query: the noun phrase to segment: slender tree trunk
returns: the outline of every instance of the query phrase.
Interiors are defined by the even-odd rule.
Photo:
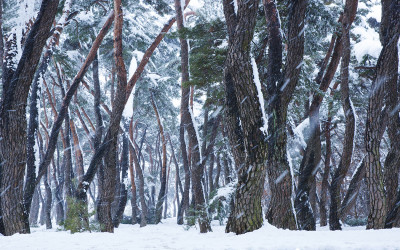
[[[136,187],[134,169],[134,156],[135,152],[133,146],[129,146],[129,169],[131,185],[131,191],[132,195],[131,199],[132,215],[132,223],[133,225],[137,224],[137,206],[136,199],[137,201]],[[129,131],[129,137],[131,144],[133,141],[133,128],[134,130],[133,123],[133,117],[130,122]]]
[[[103,194],[101,197],[98,209],[100,223],[104,226],[103,231],[110,232],[114,232],[114,228],[111,215],[111,203],[114,201],[115,191],[116,161],[117,141],[119,130],[119,125],[122,117],[122,113],[124,109],[125,103],[127,80],[127,75],[122,53],[123,50],[122,45],[122,37],[123,17],[121,0],[114,0],[114,10],[115,14],[114,21],[114,57],[116,65],[117,79],[117,88],[111,114],[110,123],[105,139],[108,143],[104,156],[104,179]]]
[[[128,135],[124,133],[123,138],[122,154],[121,159],[121,177],[119,194],[118,205],[116,213],[113,220],[113,224],[117,229],[123,217],[123,215],[127,201],[127,189],[125,184],[125,180],[127,177],[127,173],[129,161],[129,151],[128,147],[129,147]]]
[[[189,140],[189,144],[191,144],[191,156],[192,170],[191,177],[195,201],[195,209],[199,216],[198,220],[200,227],[200,232],[205,233],[211,230],[210,224],[205,206],[205,202],[203,189],[201,181],[204,173],[204,165],[200,163],[202,162],[199,142],[197,133],[193,123],[194,118],[188,103],[189,87],[184,87],[184,84],[189,81],[189,69],[188,44],[186,40],[181,38],[180,40],[181,46],[181,61],[182,83],[182,98],[181,109],[183,126],[187,129]],[[182,8],[180,0],[175,0],[175,7],[178,30],[182,30],[184,27]],[[184,197],[185,200],[188,197]]]
[[[325,124],[325,132],[326,146],[325,161],[324,170],[322,178],[321,190],[320,199],[320,227],[327,226],[327,211],[326,207],[328,199],[328,195],[327,194],[329,186],[329,184],[328,180],[330,175],[332,148],[331,143],[332,145],[331,138],[331,130],[330,132],[332,121],[332,116],[331,111],[332,113],[333,103],[329,101],[328,108],[328,115],[327,120]]]
[[[180,128],[180,146],[182,157],[183,166],[185,173],[185,177],[184,192],[182,197],[182,201],[178,209],[177,224],[183,224],[183,215],[189,207],[189,195],[191,175],[189,164],[189,156],[187,152],[187,148],[185,140],[185,131],[187,127],[190,122],[189,103],[190,87],[184,87],[182,84],[181,89],[181,102],[180,113],[181,117]],[[181,59],[182,83],[188,82],[189,81],[188,66],[188,42],[184,39],[180,39],[181,51]],[[183,28],[183,19],[181,1],[175,0],[176,19],[178,20],[178,28],[179,30]]]
[[[341,202],[341,193],[340,195],[341,186],[350,166],[353,153],[355,130],[355,111],[349,93],[349,68],[351,51],[350,44],[350,28],[356,14],[358,4],[358,0],[347,0],[346,3],[342,21],[342,48],[341,75],[341,91],[342,103],[346,121],[342,155],[339,165],[334,174],[330,188],[331,200],[329,216],[329,220],[330,230],[341,230],[341,225],[339,221],[340,216],[338,212]]]
[[[166,141],[164,133],[164,129],[161,120],[157,106],[154,99],[154,95],[155,94],[151,93],[151,101],[156,117],[160,132],[161,139],[162,143],[162,157],[160,182],[161,184],[157,202],[156,209],[156,214],[155,223],[157,224],[161,222],[163,206],[164,200],[166,196],[167,170]]]
[[[45,213],[46,229],[51,229],[52,227],[51,216],[52,198],[52,194],[49,181],[48,175],[47,171],[46,173],[43,177],[43,182],[44,182],[46,198],[45,199],[45,205],[44,203],[45,209]]]
[[[29,221],[31,226],[37,226],[38,222],[39,211],[40,207],[40,203],[39,192],[38,188],[35,188],[34,194],[33,196],[31,208],[30,212]]]

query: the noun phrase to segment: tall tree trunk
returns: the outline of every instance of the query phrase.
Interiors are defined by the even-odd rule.
[[[370,207],[368,219],[367,229],[377,229],[384,228],[388,206],[388,202],[386,194],[382,166],[380,160],[380,154],[379,117],[383,107],[385,90],[394,84],[390,81],[396,81],[397,77],[397,69],[392,66],[398,64],[397,42],[399,38],[400,29],[398,24],[399,20],[398,3],[394,0],[382,0],[382,16],[387,18],[382,18],[381,29],[381,42],[383,47],[376,66],[376,75],[372,85],[368,105],[365,137],[367,154],[366,163],[366,176],[369,193],[370,203]]]
[[[325,123],[325,131],[326,149],[324,166],[324,170],[322,178],[321,191],[320,198],[320,202],[319,206],[320,210],[320,227],[327,226],[327,216],[328,216],[326,207],[328,199],[328,195],[327,194],[329,186],[329,182],[328,181],[330,174],[331,161],[332,151],[332,146],[331,135],[332,113],[333,103],[329,101],[328,108],[328,115],[327,120]]]
[[[52,198],[52,192],[50,186],[48,172],[46,172],[46,173],[43,177],[43,182],[44,182],[46,198],[45,199],[45,213],[46,229],[51,229],[52,227],[51,216]]]
[[[234,197],[234,201],[226,228],[226,232],[234,232],[237,234],[241,234],[255,230],[261,227],[263,223],[263,219],[261,203],[266,173],[266,167],[265,160],[267,156],[266,130],[262,131],[266,122],[263,118],[264,108],[259,101],[263,99],[261,91],[257,86],[261,86],[258,77],[258,73],[255,61],[250,59],[250,45],[253,37],[256,20],[258,5],[258,1],[238,1],[237,23],[229,43],[227,60],[225,66],[225,73],[229,72],[232,78],[232,82],[226,81],[225,85],[231,84],[230,88],[234,89],[236,99],[236,103],[240,104],[238,108],[243,136],[243,143],[246,154],[245,164],[238,170],[238,182]],[[224,1],[224,9],[228,9],[230,1]],[[225,18],[229,21],[230,17],[226,15],[230,12],[225,10]],[[227,20],[228,30],[232,23]],[[236,126],[232,125],[227,125],[228,129]]]
[[[331,199],[329,217],[329,222],[330,230],[341,230],[341,225],[339,221],[340,216],[338,212],[341,202],[341,193],[340,195],[341,186],[350,166],[353,153],[355,130],[355,112],[349,93],[349,68],[351,51],[350,42],[350,28],[357,12],[358,0],[347,0],[345,6],[342,22],[342,50],[341,73],[341,93],[342,103],[346,121],[343,148],[340,163],[333,176],[330,188]]]
[[[400,29],[398,24],[400,21],[400,12],[399,14],[400,3],[395,1],[382,0],[382,12],[389,14],[382,15],[381,28],[381,39],[384,43],[387,36],[391,36],[391,32],[396,33],[389,41],[390,58],[386,59],[391,62],[387,64],[387,75],[388,77],[385,88],[385,102],[388,112],[388,130],[387,130],[390,141],[390,149],[386,157],[384,164],[384,177],[386,188],[388,216],[395,209],[398,198],[396,200],[399,184],[398,180],[400,168],[400,110],[399,106],[400,94],[400,84],[398,81],[398,65],[399,67],[398,46],[399,37]],[[389,217],[386,224],[396,225],[392,222],[397,218],[390,219]],[[393,30],[395,26],[397,22],[397,31]],[[397,13],[393,10],[391,10],[392,8],[397,9]],[[387,225],[384,227],[392,227]],[[400,226],[398,223],[396,227]]]
[[[202,162],[198,135],[196,129],[194,126],[193,116],[190,108],[188,104],[189,87],[183,87],[189,80],[189,53],[187,40],[180,38],[181,50],[181,65],[182,79],[181,77],[182,85],[182,97],[181,108],[183,125],[187,131],[189,139],[189,143],[191,146],[191,158],[192,170],[191,177],[195,201],[195,209],[199,216],[198,220],[200,227],[200,232],[205,233],[211,230],[210,224],[205,206],[205,202],[203,188],[201,181],[204,173],[204,165],[200,163]],[[183,12],[180,0],[175,0],[175,7],[178,30],[182,30],[184,28],[183,21]],[[189,197],[184,197],[185,199]]]
[[[177,224],[183,224],[183,215],[189,207],[189,195],[191,175],[189,163],[189,156],[187,152],[187,148],[185,140],[185,133],[186,127],[190,122],[189,106],[189,102],[190,88],[182,85],[181,88],[181,99],[180,114],[181,118],[180,125],[180,132],[179,136],[182,159],[185,176],[184,192],[182,196],[182,200],[178,209]],[[180,40],[181,50],[181,65],[182,77],[181,81],[184,83],[189,81],[188,66],[188,44],[186,40],[181,38]],[[175,0],[176,19],[178,20],[178,29],[183,29],[183,19],[181,1]]]
[[[127,178],[127,174],[129,161],[129,151],[128,147],[129,147],[128,135],[124,133],[123,138],[122,154],[121,159],[121,177],[119,194],[118,205],[113,222],[114,225],[117,229],[123,217],[123,215],[127,201],[127,189],[125,183],[125,179]]]
[[[136,201],[137,201],[136,187],[134,169],[134,156],[135,152],[133,146],[129,146],[129,169],[131,185],[131,191],[132,195],[131,199],[132,215],[132,223],[133,225],[137,224],[137,205]],[[131,118],[129,129],[129,139],[132,144],[133,141],[133,128],[134,130],[133,123],[133,118]]]
[[[114,200],[115,190],[116,162],[117,141],[119,130],[119,125],[122,117],[122,113],[124,109],[125,103],[127,80],[127,74],[124,61],[122,55],[123,48],[122,47],[122,37],[123,17],[121,0],[114,0],[114,10],[115,14],[114,21],[114,57],[116,65],[117,79],[117,88],[112,108],[112,112],[110,120],[110,124],[104,140],[108,142],[108,145],[104,155],[104,182],[103,191],[98,208],[99,220],[104,227],[103,231],[110,232],[114,232],[114,228],[111,215],[111,204]]]
[[[280,29],[281,26],[277,8],[274,1],[264,0],[264,9],[270,35],[269,42],[267,89],[268,96],[271,101],[269,105],[268,112],[269,119],[268,130],[270,137],[268,141],[268,177],[272,194],[271,201],[266,216],[269,223],[279,228],[292,229],[296,229],[296,223],[292,207],[291,194],[294,190],[290,167],[287,158],[287,136],[286,132],[287,108],[290,102],[299,78],[304,51],[304,24],[307,1],[292,1],[289,6],[288,48],[287,59],[284,71],[281,74],[282,62],[282,53],[283,49],[282,40]]]
[[[26,133],[27,128],[26,115],[26,107],[29,90],[44,46],[54,19],[58,5],[59,0],[43,0],[37,17],[25,41],[23,52],[15,71],[3,71],[3,75],[9,72],[9,77],[3,78],[3,98],[0,104],[0,136],[2,139],[0,142],[0,166],[2,170],[0,184],[0,193],[2,193],[1,204],[0,203],[5,235],[12,235],[16,233],[29,233],[29,228],[26,228],[26,220],[27,216],[24,215],[23,185],[27,152],[26,151],[27,140]],[[9,112],[9,110],[15,110],[15,112]]]
[[[156,214],[155,223],[157,224],[161,222],[163,206],[164,200],[166,196],[167,170],[167,164],[166,145],[166,141],[164,133],[164,129],[161,120],[157,106],[154,99],[154,95],[155,94],[151,93],[151,101],[156,117],[160,132],[161,139],[162,143],[162,157],[160,182],[161,184],[157,202],[156,209]]]
[[[32,203],[29,215],[29,222],[31,226],[37,226],[39,213],[40,205],[39,191],[38,188],[35,188],[34,194],[33,196]]]

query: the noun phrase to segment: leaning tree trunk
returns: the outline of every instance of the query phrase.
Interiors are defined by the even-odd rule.
[[[342,155],[338,168],[336,170],[331,182],[330,191],[331,199],[329,215],[329,222],[330,230],[341,230],[341,225],[339,221],[340,216],[338,212],[341,202],[341,196],[340,192],[341,186],[350,166],[353,153],[355,130],[355,111],[349,93],[349,68],[351,51],[350,42],[350,28],[356,14],[358,4],[358,0],[347,0],[346,2],[345,9],[342,20],[342,50],[341,73],[341,93],[342,103],[346,121]]]
[[[0,166],[1,170],[0,189],[0,194],[2,192],[1,205],[2,220],[4,224],[4,231],[5,235],[12,235],[16,233],[29,233],[29,228],[25,228],[25,223],[23,195],[23,187],[26,159],[26,145],[27,140],[26,135],[27,126],[26,117],[26,107],[28,95],[32,80],[41,55],[41,53],[46,41],[58,7],[58,0],[43,0],[40,9],[39,13],[25,41],[24,49],[15,71],[10,68],[4,67],[3,74],[3,98],[0,104],[0,139]],[[13,60],[13,56],[5,58]],[[8,112],[13,109],[15,112]]]

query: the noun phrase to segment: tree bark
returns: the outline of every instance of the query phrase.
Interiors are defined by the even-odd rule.
[[[294,190],[290,167],[287,158],[287,136],[286,132],[287,114],[287,109],[292,97],[299,78],[304,51],[304,24],[307,1],[292,1],[289,6],[288,48],[287,59],[284,71],[281,74],[282,62],[282,54],[283,48],[280,27],[280,21],[275,2],[268,0],[263,1],[270,39],[268,39],[269,45],[268,63],[267,90],[268,98],[271,100],[268,107],[268,114],[269,118],[268,131],[270,135],[268,142],[268,177],[272,195],[271,200],[266,216],[269,223],[279,228],[290,229],[296,229],[296,223],[292,206],[291,194]]]
[[[341,159],[332,179],[330,188],[331,200],[329,216],[329,220],[330,230],[341,230],[341,225],[339,221],[340,216],[338,212],[341,202],[341,196],[340,192],[341,186],[350,166],[354,148],[355,124],[355,111],[350,97],[349,80],[349,68],[351,52],[350,41],[350,28],[355,17],[359,0],[347,0],[345,6],[342,22],[342,50],[341,73],[341,93],[342,103],[346,121],[342,155],[341,154]]]
[[[390,142],[390,148],[384,163],[384,178],[386,189],[388,218],[386,219],[387,223],[399,227],[400,224],[393,223],[396,218],[389,218],[398,205],[396,205],[396,200],[398,203],[398,188],[399,184],[398,180],[400,168],[400,119],[399,114],[400,86],[398,82],[398,68],[399,64],[398,51],[398,46],[396,46],[399,40],[399,32],[400,12],[399,14],[400,3],[397,1],[382,0],[382,13],[389,13],[382,16],[380,36],[384,43],[386,39],[391,39],[388,43],[388,48],[389,52],[387,60],[391,62],[387,64],[387,80],[385,90],[385,103],[388,113],[388,130],[387,130]],[[391,9],[397,9],[397,12]],[[389,225],[385,225],[385,227],[390,227]],[[388,35],[392,38],[387,38]]]
[[[383,47],[376,66],[376,75],[372,85],[368,105],[365,137],[367,154],[366,163],[366,176],[369,193],[370,203],[370,209],[368,219],[367,229],[377,229],[384,228],[388,207],[388,200],[386,196],[384,177],[380,159],[380,155],[379,118],[384,102],[385,90],[394,84],[390,82],[397,80],[397,66],[395,70],[392,66],[398,64],[397,42],[399,38],[400,29],[398,24],[399,22],[398,2],[394,1],[382,1],[382,11],[383,21],[381,24],[381,42]]]
[[[127,178],[127,174],[129,161],[129,144],[127,134],[123,134],[123,143],[121,155],[121,165],[120,163],[121,170],[121,174],[120,189],[118,190],[119,195],[116,197],[119,197],[117,210],[113,219],[114,228],[115,226],[117,229],[123,217],[123,215],[127,201],[127,189],[125,183],[125,179]]]
[[[136,201],[137,201],[136,187],[134,169],[134,156],[135,152],[133,146],[129,146],[129,169],[131,185],[131,190],[132,196],[131,200],[132,214],[132,223],[133,225],[137,224],[137,205]],[[129,129],[129,139],[132,143],[133,141],[133,132],[134,128],[133,123],[133,118],[131,118]]]
[[[154,99],[154,95],[155,94],[151,93],[151,101],[156,117],[160,132],[161,139],[162,143],[162,157],[160,182],[161,184],[157,202],[156,209],[156,214],[155,223],[157,224],[161,222],[163,207],[164,200],[166,196],[167,172],[167,166],[166,145],[166,141],[164,133],[164,128],[162,124],[158,109]]]
[[[0,104],[0,138],[3,138],[0,142],[0,166],[2,170],[0,184],[0,193],[2,193],[1,204],[0,203],[4,228],[4,233],[8,236],[17,233],[29,233],[29,228],[26,228],[23,197],[23,185],[27,152],[26,151],[27,140],[26,133],[27,126],[26,117],[26,107],[28,94],[36,68],[39,62],[42,50],[44,46],[54,19],[58,5],[59,0],[43,0],[39,13],[25,41],[24,49],[15,71],[7,77],[3,79],[3,98]]]
[[[236,104],[237,102],[243,137],[243,143],[246,157],[245,164],[238,171],[238,182],[231,211],[226,228],[226,232],[234,232],[237,234],[241,234],[255,230],[261,227],[263,222],[261,203],[266,173],[266,167],[265,160],[267,157],[267,152],[266,131],[262,132],[263,125],[262,108],[259,99],[263,98],[262,94],[258,93],[256,85],[257,77],[253,74],[257,74],[254,60],[252,66],[250,55],[250,45],[253,37],[256,20],[258,5],[258,1],[240,1],[238,4],[237,23],[233,37],[230,41],[228,49],[225,72],[229,72],[232,77],[232,81],[224,84],[232,84],[231,88],[235,90]],[[236,125],[229,125],[228,129],[234,127]],[[231,4],[227,0],[224,4]],[[229,20],[230,16],[225,18]]]

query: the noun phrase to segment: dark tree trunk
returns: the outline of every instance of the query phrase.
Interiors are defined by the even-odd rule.
[[[400,225],[392,222],[397,218],[389,218],[398,205],[396,205],[399,184],[398,180],[400,168],[400,121],[399,112],[400,86],[398,80],[398,68],[399,64],[398,51],[398,47],[394,44],[398,44],[400,30],[399,32],[400,12],[399,14],[400,3],[397,1],[382,0],[382,13],[389,13],[382,15],[381,28],[381,39],[384,43],[388,36],[392,37],[389,42],[390,58],[386,59],[391,62],[387,64],[387,69],[386,69],[388,77],[385,88],[385,102],[388,112],[388,130],[387,130],[390,141],[390,149],[386,157],[384,164],[384,179],[386,188],[388,217],[386,221],[390,224],[398,227]],[[397,13],[390,9],[397,9]],[[395,32],[394,36],[392,36],[391,32]],[[397,32],[395,27],[397,22]],[[394,14],[388,14],[392,12]]]
[[[52,198],[52,193],[49,182],[48,173],[47,171],[43,177],[43,180],[45,188],[45,192],[46,196],[45,201],[44,207],[45,205],[45,215],[46,229],[51,229],[52,227],[51,216]]]
[[[292,1],[289,5],[288,50],[285,68],[283,73],[281,73],[282,63],[282,53],[283,49],[279,17],[275,2],[266,0],[263,3],[268,26],[268,30],[270,35],[269,42],[267,89],[268,96],[271,101],[268,106],[268,113],[269,119],[268,132],[270,135],[268,142],[268,177],[272,195],[266,217],[269,223],[279,228],[290,229],[296,229],[296,223],[292,207],[291,195],[294,190],[294,186],[289,165],[287,158],[287,136],[286,132],[287,108],[292,98],[293,92],[297,84],[301,68],[300,66],[303,59],[304,49],[304,23],[307,0]]]
[[[320,210],[320,227],[327,226],[327,216],[328,216],[327,212],[328,212],[326,207],[327,205],[328,198],[327,191],[328,193],[329,184],[328,180],[330,175],[330,169],[332,152],[331,131],[330,132],[332,121],[332,116],[331,111],[332,113],[333,103],[329,101],[328,108],[328,115],[327,120],[325,124],[325,129],[326,149],[324,167],[324,171],[323,173],[321,187],[320,202],[319,206]]]
[[[329,222],[330,230],[341,230],[341,225],[339,221],[340,216],[338,212],[341,204],[341,186],[350,166],[353,153],[355,130],[355,112],[349,93],[349,68],[351,51],[350,42],[350,28],[357,12],[358,0],[347,0],[342,20],[342,50],[341,73],[341,93],[342,103],[346,121],[342,155],[341,154],[341,159],[332,179],[330,190],[331,199],[329,217]]]
[[[398,2],[394,0],[382,0],[382,13],[381,34],[381,42],[383,47],[376,66],[376,75],[372,87],[369,98],[365,137],[367,154],[366,159],[366,179],[369,192],[370,204],[367,229],[377,229],[384,228],[388,207],[388,200],[386,194],[383,171],[380,159],[380,152],[379,119],[384,102],[385,90],[393,86],[392,81],[397,81],[397,67],[398,63],[397,42],[399,38],[400,29],[398,24],[400,19],[398,8]],[[390,185],[389,192],[393,203],[393,187]],[[389,124],[394,120],[389,117]],[[392,126],[387,134],[391,134]],[[387,99],[390,104],[390,98],[388,95]],[[386,184],[392,185],[390,181]],[[389,91],[393,92],[395,90],[391,89]],[[397,114],[395,120],[398,119]]]
[[[129,151],[128,147],[129,147],[128,135],[124,133],[123,138],[122,154],[121,159],[121,178],[119,194],[118,205],[117,210],[115,216],[113,220],[114,227],[118,228],[119,224],[123,217],[123,215],[127,201],[127,189],[125,183],[125,179],[127,178],[127,174],[129,161]]]
[[[190,118],[189,109],[189,102],[190,88],[182,85],[181,90],[181,108],[180,139],[180,146],[182,157],[183,166],[185,173],[185,177],[184,192],[182,197],[182,201],[178,209],[177,224],[183,224],[183,215],[189,207],[189,200],[190,180],[191,174],[189,164],[189,156],[187,152],[187,148],[185,140],[185,131],[187,124],[191,121],[187,120]],[[181,51],[181,59],[182,83],[189,81],[188,66],[188,42],[184,39],[180,39]],[[183,28],[183,18],[181,2],[177,0],[175,0],[175,4],[176,18],[178,21],[178,29]]]
[[[228,54],[225,66],[225,75],[228,71],[232,78],[231,82],[227,81],[224,83],[234,90],[236,101],[238,105],[238,111],[241,123],[243,138],[243,144],[246,154],[246,159],[245,163],[238,171],[238,182],[234,197],[233,204],[226,228],[226,232],[234,232],[237,234],[241,234],[255,230],[261,227],[263,223],[263,218],[261,204],[266,174],[266,167],[265,160],[267,157],[267,152],[266,131],[260,129],[266,125],[262,115],[264,111],[259,100],[263,98],[261,90],[256,87],[258,79],[255,61],[251,62],[250,53],[250,44],[253,37],[258,6],[258,1],[238,2],[237,23],[229,43]],[[228,10],[230,2],[224,1],[225,16],[227,20],[228,29],[231,26],[229,12],[235,13]],[[235,125],[227,125],[228,129],[236,126]],[[237,145],[233,144],[232,148]],[[230,79],[226,77],[225,80]]]
[[[151,101],[156,117],[160,132],[161,139],[162,143],[162,158],[161,169],[160,182],[161,184],[157,202],[156,209],[156,214],[155,223],[157,224],[161,222],[163,206],[164,200],[166,196],[167,172],[167,166],[166,145],[166,141],[164,133],[164,129],[161,120],[157,106],[154,99],[154,95],[155,94],[151,93]]]
[[[115,194],[115,187],[116,165],[117,161],[116,157],[119,126],[125,105],[127,79],[127,75],[122,53],[123,50],[122,45],[122,35],[123,17],[121,0],[114,0],[114,10],[115,14],[114,21],[114,57],[116,65],[117,79],[117,88],[112,108],[112,113],[110,119],[110,124],[104,140],[108,143],[104,156],[104,184],[101,197],[98,208],[99,221],[104,227],[101,231],[110,232],[114,232],[114,228],[111,215],[111,203],[113,202]]]
[[[37,226],[38,222],[39,211],[40,207],[40,203],[39,192],[38,188],[35,188],[34,194],[33,196],[32,203],[29,215],[29,222],[31,226]]]
[[[31,89],[30,106],[30,112],[28,128],[27,133],[27,172],[26,181],[24,189],[24,202],[25,212],[30,211],[31,201],[34,194],[36,174],[36,167],[35,162],[34,147],[35,143],[34,140],[36,132],[38,128],[38,117],[37,102],[38,96],[37,92],[40,88],[39,87],[39,78],[43,76],[47,69],[50,59],[53,54],[54,48],[56,44],[58,44],[60,36],[63,30],[64,26],[68,24],[69,20],[69,12],[64,12],[58,24],[48,45],[47,44],[47,49],[35,74],[33,80]],[[25,225],[28,231],[29,223],[29,214],[25,214]],[[2,32],[0,27],[0,47],[2,48]],[[1,50],[1,59],[3,54]]]
[[[182,98],[181,107],[183,127],[187,130],[191,152],[191,162],[192,168],[191,179],[194,193],[195,203],[195,209],[199,216],[198,220],[201,233],[205,233],[211,230],[210,224],[207,212],[205,209],[205,202],[202,181],[204,170],[204,165],[200,163],[202,161],[201,157],[200,146],[198,143],[198,137],[193,122],[194,117],[190,112],[190,108],[188,104],[189,87],[184,87],[184,84],[189,81],[189,53],[187,40],[181,38],[180,41],[181,47],[181,51],[182,93]],[[180,0],[175,0],[175,7],[178,30],[184,29],[183,12]],[[181,204],[187,204],[185,193],[184,194],[185,203]]]
[[[236,91],[234,87],[233,82],[232,74],[229,68],[225,66],[224,71],[224,81],[225,103],[224,102],[225,109],[224,124],[226,128],[230,146],[231,150],[235,163],[235,169],[241,168],[245,163],[245,151],[243,143],[243,132],[240,126],[240,119],[238,107],[238,103],[236,99]],[[235,31],[238,22],[237,17],[235,13],[233,2],[232,0],[223,0],[224,13],[226,20],[228,31],[229,39],[229,43],[233,43]],[[225,180],[227,177],[225,174]]]
[[[36,68],[39,62],[42,50],[44,46],[54,19],[58,5],[58,0],[43,0],[39,13],[25,41],[24,49],[15,71],[16,72],[3,71],[3,98],[0,104],[0,136],[2,139],[0,142],[0,166],[2,170],[0,184],[0,194],[2,192],[1,205],[2,220],[4,224],[4,231],[5,235],[12,235],[16,233],[29,233],[29,228],[26,228],[26,223],[27,217],[24,213],[23,190],[23,185],[27,152],[26,151],[27,140],[26,133],[27,128],[26,115],[26,106],[29,91]],[[9,112],[9,110],[15,110],[15,112]]]

